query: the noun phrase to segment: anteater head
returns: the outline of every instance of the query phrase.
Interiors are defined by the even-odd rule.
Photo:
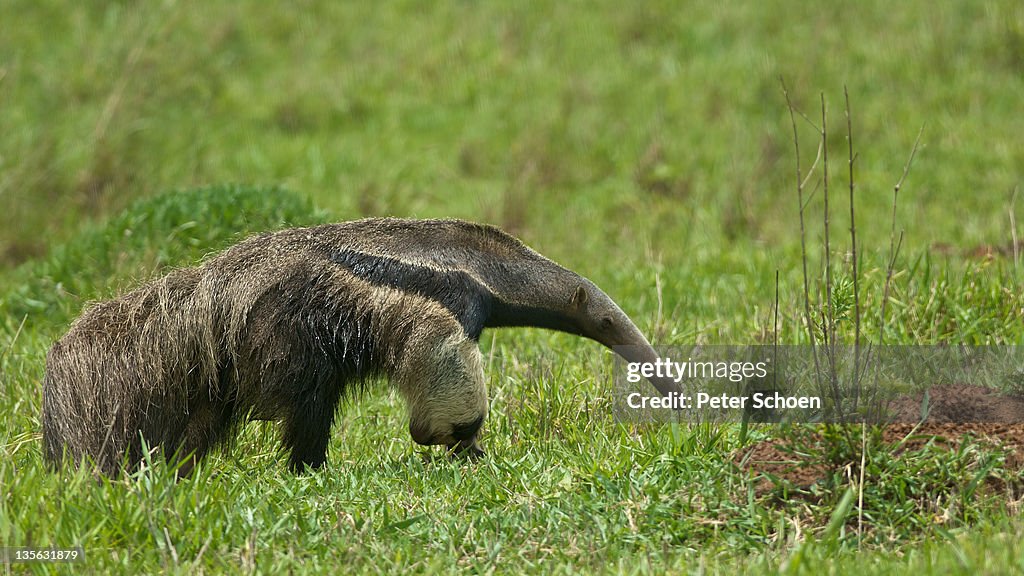
[[[659,356],[647,339],[635,324],[609,296],[588,280],[581,278],[570,300],[567,312],[577,327],[578,334],[601,343],[615,352],[629,362],[655,363]],[[673,380],[652,377],[649,381],[664,395],[678,390]]]

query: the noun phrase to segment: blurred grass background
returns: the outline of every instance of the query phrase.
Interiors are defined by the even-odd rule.
[[[374,215],[461,217],[497,223],[553,258],[611,288],[613,296],[643,299],[658,272],[664,284],[663,308],[687,316],[686,338],[743,339],[757,328],[720,319],[737,305],[771,301],[776,268],[782,270],[783,300],[796,300],[798,248],[792,136],[779,78],[785,78],[799,108],[817,120],[819,93],[829,100],[834,229],[845,242],[845,129],[841,91],[848,86],[853,108],[861,239],[867,273],[882,267],[889,238],[891,191],[923,126],[922,145],[897,209],[906,257],[932,252],[941,260],[1011,249],[1010,208],[1023,166],[1024,12],[1019,3],[865,4],[812,8],[784,1],[727,7],[714,3],[525,2],[516,4],[457,2],[338,3],[309,1],[279,7],[249,2],[9,2],[4,5],[4,32],[0,37],[0,195],[0,274],[72,237],[85,223],[161,191],[225,183],[283,186],[306,195],[335,220]],[[815,157],[814,129],[800,121],[805,169]],[[814,215],[808,241],[821,243],[820,218]],[[954,330],[936,330],[932,337],[973,339]],[[818,213],[822,194],[817,193],[809,209]]]
[[[890,192],[923,125],[923,146],[900,209],[911,249],[941,243],[969,247],[1008,241],[1007,207],[1024,163],[1024,129],[1024,10],[1017,2],[876,3],[814,8],[779,0],[729,8],[713,2],[656,2],[390,3],[299,2],[279,7],[256,2],[30,2],[6,1],[0,47],[0,197],[8,208],[0,217],[0,259],[7,267],[43,253],[52,240],[67,239],[83,222],[155,192],[228,182],[282,185],[309,195],[339,219],[378,214],[467,217],[503,224],[576,265],[608,251],[632,251],[648,242],[659,255],[709,245],[697,254],[789,246],[794,241],[791,133],[778,78],[785,77],[800,108],[816,118],[819,91],[830,100],[833,158],[845,162],[841,96],[845,84],[852,98],[864,231],[887,232]],[[598,245],[592,239],[610,236],[624,241]],[[815,153],[808,142],[806,166]]]

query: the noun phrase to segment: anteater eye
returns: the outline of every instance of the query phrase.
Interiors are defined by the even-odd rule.
[[[613,324],[612,318],[608,317],[604,317],[601,321],[601,327],[603,330],[607,330],[611,328],[612,328]]]

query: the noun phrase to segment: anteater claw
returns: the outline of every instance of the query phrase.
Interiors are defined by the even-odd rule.
[[[447,446],[450,456],[454,459],[462,459],[475,460],[483,457],[487,454],[480,447],[475,441],[469,444],[461,442]]]

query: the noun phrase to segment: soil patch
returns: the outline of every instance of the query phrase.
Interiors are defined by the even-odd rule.
[[[927,416],[924,423],[987,423],[1024,424],[1024,398],[1013,395],[1002,395],[994,389],[963,384],[934,386],[928,391]],[[920,422],[924,392],[916,394],[899,397],[892,401],[888,407],[894,422]]]
[[[1024,398],[1017,396],[1004,396],[991,389],[966,385],[935,386],[929,391],[928,416],[921,424],[892,424],[881,427],[882,449],[890,449],[897,453],[918,451],[930,443],[954,450],[970,439],[1008,451],[1006,467],[1014,471],[1024,470]],[[828,461],[825,441],[820,432],[808,430],[802,438],[780,438],[759,442],[740,451],[734,456],[734,461],[740,468],[760,478],[754,488],[759,495],[767,494],[782,483],[800,490],[805,490],[838,471],[859,467],[859,462]],[[899,397],[888,406],[895,420],[906,422],[920,419],[923,394]]]

